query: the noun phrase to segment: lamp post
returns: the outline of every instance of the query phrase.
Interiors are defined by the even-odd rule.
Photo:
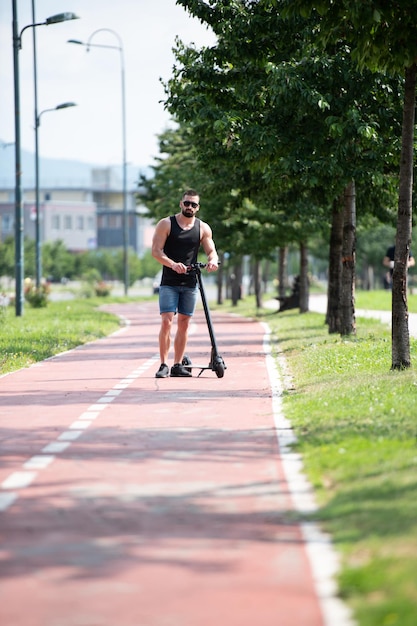
[[[42,273],[41,242],[40,223],[39,181],[39,147],[38,130],[40,122],[40,115],[38,115],[37,71],[36,33],[36,28],[33,27],[33,58],[34,94],[34,109],[35,131],[35,238],[36,246],[35,250],[36,264],[36,287],[39,288],[41,283]],[[47,19],[45,23],[47,25],[75,19],[78,17],[73,13],[68,12],[55,15]],[[35,0],[32,0],[32,18],[33,26],[37,26],[35,12]],[[75,106],[72,102],[69,106]],[[58,108],[65,108],[63,105]]]
[[[15,308],[16,316],[21,316],[23,312],[23,301],[24,255],[23,236],[24,232],[23,215],[21,168],[21,148],[20,125],[20,87],[19,64],[19,52],[22,46],[22,34],[28,28],[33,28],[43,25],[49,25],[79,18],[73,13],[61,13],[48,18],[43,22],[37,22],[33,18],[33,23],[26,26],[19,33],[17,11],[17,0],[12,0],[12,26],[13,48],[14,83],[15,129]],[[34,64],[35,71],[34,76],[36,85],[36,58]],[[32,0],[32,11],[34,17],[34,0]],[[37,95],[35,89],[35,101]],[[37,110],[34,117],[37,118]]]
[[[38,114],[37,115],[35,121],[36,134],[35,151],[35,203],[36,209],[35,214],[36,222],[35,220],[36,234],[36,287],[39,288],[40,286],[42,275],[41,233],[40,224],[40,212],[39,191],[40,187],[39,182],[39,153],[38,130],[40,123],[41,117],[44,113],[63,109],[75,106],[77,106],[76,103],[71,102],[68,102],[57,105],[56,107],[45,109]]]
[[[124,283],[124,294],[128,296],[129,278],[128,255],[128,241],[129,243],[128,232],[127,189],[127,171],[126,148],[126,107],[125,84],[125,72],[123,44],[120,36],[114,30],[106,28],[101,28],[92,33],[86,43],[73,39],[67,41],[69,43],[86,46],[88,52],[91,47],[114,49],[118,50],[120,54],[121,82],[122,125],[122,168],[123,190],[123,261]],[[100,32],[108,32],[115,36],[119,45],[97,44],[92,44],[91,41],[95,35]]]

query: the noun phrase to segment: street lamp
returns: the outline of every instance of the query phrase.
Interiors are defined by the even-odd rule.
[[[34,15],[34,0],[32,0],[32,7],[33,23],[26,26],[21,30],[19,35],[17,12],[17,0],[12,0],[12,26],[13,48],[14,84],[15,126],[15,284],[15,308],[16,316],[21,316],[23,312],[23,302],[24,256],[23,235],[24,231],[23,216],[22,190],[21,171],[21,148],[20,125],[20,90],[19,86],[20,82],[19,69],[19,51],[22,46],[22,34],[28,28],[34,28],[38,26],[58,23],[78,18],[73,12],[61,13],[48,18],[43,22],[36,22]],[[37,96],[36,91],[36,58],[34,58],[35,104],[35,109]],[[35,121],[37,117],[37,109],[35,112]],[[36,47],[34,39],[34,52]]]
[[[114,49],[118,50],[120,54],[121,78],[122,125],[122,163],[123,185],[123,259],[124,281],[124,294],[128,295],[129,278],[128,255],[128,223],[127,200],[127,171],[126,148],[126,108],[125,85],[125,73],[123,43],[120,36],[114,30],[106,28],[101,28],[92,33],[86,43],[79,40],[71,39],[67,41],[69,43],[86,46],[88,52],[91,47]],[[119,45],[95,44],[91,43],[92,38],[99,32],[108,32],[115,36]]]
[[[67,102],[58,105],[53,108],[45,109],[38,114],[37,115],[35,121],[36,140],[35,145],[35,211],[36,245],[36,287],[39,288],[40,286],[42,275],[42,264],[41,243],[40,220],[39,184],[39,153],[38,130],[40,123],[41,117],[44,113],[76,106],[76,103],[71,102]]]

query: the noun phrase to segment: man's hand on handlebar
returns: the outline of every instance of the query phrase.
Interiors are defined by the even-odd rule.
[[[210,272],[217,271],[218,267],[218,262],[211,261],[206,264],[206,268],[208,272]]]
[[[197,263],[189,265],[187,269],[188,269],[188,272],[194,271],[196,270],[207,269],[208,272],[216,271],[220,262],[209,262],[205,263],[197,262]]]
[[[178,262],[173,264],[171,269],[176,272],[180,274],[184,274],[187,273],[189,268],[185,265],[182,263]]]

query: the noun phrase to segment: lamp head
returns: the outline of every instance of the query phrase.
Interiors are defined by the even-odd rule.
[[[48,25],[62,22],[76,19],[80,19],[79,18],[75,13],[71,12],[66,12],[58,14],[57,14],[48,18],[45,20],[45,24]]]
[[[66,41],[68,42],[66,43],[70,43],[80,45],[86,45],[81,40],[71,39]]]
[[[77,106],[77,104],[73,102],[65,102],[67,103],[63,103],[56,106],[56,110],[58,110],[75,106]]]

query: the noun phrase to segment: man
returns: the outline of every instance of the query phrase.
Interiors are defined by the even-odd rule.
[[[201,245],[207,256],[207,271],[212,272],[218,270],[218,257],[212,235],[212,231],[209,225],[196,217],[200,204],[199,194],[193,188],[185,191],[179,204],[181,211],[174,215],[161,219],[155,229],[152,245],[152,256],[163,265],[159,297],[159,303],[161,318],[161,326],[159,336],[159,344],[161,364],[155,376],[160,379],[168,376],[183,377],[191,376],[191,372],[182,364],[187,342],[189,324],[195,309],[198,291],[196,275],[188,272],[188,267],[197,261],[198,252]],[[171,328],[175,313],[178,313],[177,329],[174,341],[174,363],[170,372],[167,363],[171,340]]]
[[[385,277],[385,283],[387,288],[391,288],[392,282],[392,278],[394,265],[395,253],[395,245],[388,247],[385,255],[383,259],[383,265],[389,269],[389,271]],[[407,269],[415,266],[415,260],[410,250],[407,265]]]

